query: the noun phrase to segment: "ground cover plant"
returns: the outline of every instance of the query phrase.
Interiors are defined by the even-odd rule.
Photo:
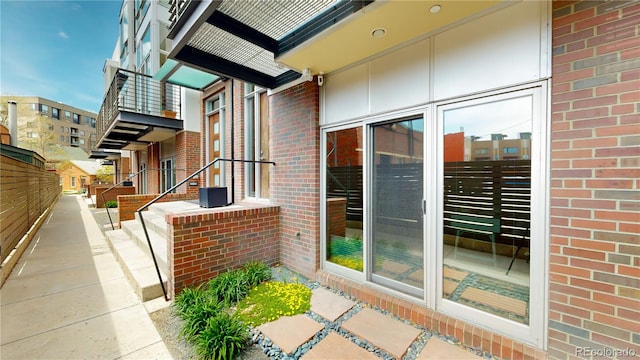
[[[272,277],[272,269],[265,264],[260,262],[252,262],[246,264],[239,269],[226,272],[197,287],[184,288],[176,297],[173,305],[175,310],[185,322],[180,334],[183,338],[195,345],[196,351],[202,359],[231,359],[244,350],[248,343],[249,333],[249,326],[256,326],[265,322],[274,320],[284,315],[292,315],[306,312],[310,307],[311,291],[306,286],[295,283],[288,284],[275,281],[269,281]]]

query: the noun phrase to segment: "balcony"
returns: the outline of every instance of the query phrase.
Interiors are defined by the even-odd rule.
[[[179,119],[181,100],[181,87],[164,82],[157,81],[147,75],[119,69],[116,73],[106,94],[96,122],[96,130],[98,141],[95,148],[108,149],[115,149],[136,150],[145,148],[148,144],[165,140],[175,135],[176,132],[183,129],[183,120]]]

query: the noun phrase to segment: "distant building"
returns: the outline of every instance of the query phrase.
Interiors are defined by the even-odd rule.
[[[89,154],[96,141],[96,122],[97,114],[68,105],[40,97],[32,96],[1,96],[0,101],[2,109],[6,109],[6,103],[12,100],[17,102],[18,128],[18,146],[38,152],[42,157],[48,158],[48,150],[53,145],[70,146],[79,148]]]
[[[63,191],[78,191],[82,189],[87,185],[96,182],[98,171],[102,166],[99,162],[92,160],[71,160],[58,170]]]

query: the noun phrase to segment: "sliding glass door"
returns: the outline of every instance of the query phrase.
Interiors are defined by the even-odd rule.
[[[372,246],[371,257],[372,280],[412,295],[422,297],[424,284],[424,223],[423,219],[424,119],[421,117],[404,119],[371,126],[372,153],[371,164],[371,216],[371,242]]]

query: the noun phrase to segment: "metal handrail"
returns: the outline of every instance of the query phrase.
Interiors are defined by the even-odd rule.
[[[185,183],[211,166],[219,161],[226,161],[234,163],[237,162],[249,163],[258,164],[256,163],[265,164],[271,164],[275,166],[277,163],[270,161],[243,160],[216,158],[175,185],[147,203],[138,209],[137,211],[150,251],[155,267],[156,271],[163,293],[165,300],[169,302],[169,299],[166,291],[155,255],[150,239],[146,225],[143,218],[142,211],[146,210],[150,206]],[[230,205],[234,202],[227,204]]]
[[[147,169],[143,169],[137,172],[136,174],[130,175],[123,180],[116,184],[105,190],[101,193],[102,200],[105,205],[105,208],[113,231],[115,228],[111,217],[109,212],[109,208],[107,207],[106,206],[106,201],[104,197],[104,194],[121,185],[126,181],[130,180],[137,176],[141,173],[149,170],[156,171],[165,171],[169,169],[156,169],[151,168]],[[186,171],[186,169],[170,169],[168,170],[177,171]]]

